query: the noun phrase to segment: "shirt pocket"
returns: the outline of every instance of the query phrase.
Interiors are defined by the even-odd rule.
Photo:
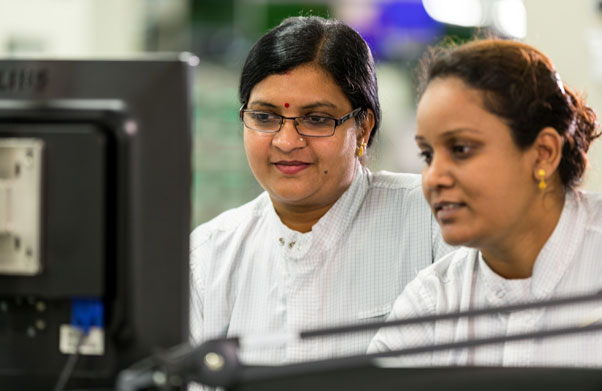
[[[388,316],[392,309],[394,303],[387,303],[381,305],[363,310],[357,313],[357,319],[362,320],[375,320],[384,319]]]

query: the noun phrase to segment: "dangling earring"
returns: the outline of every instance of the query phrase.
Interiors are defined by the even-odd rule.
[[[367,143],[362,140],[362,142],[357,148],[357,149],[356,153],[357,157],[361,157],[365,152],[367,144]]]
[[[546,182],[545,181],[545,170],[543,169],[539,169],[538,171],[538,175],[540,178],[540,180],[538,184],[539,189],[542,190],[546,188],[547,186]]]

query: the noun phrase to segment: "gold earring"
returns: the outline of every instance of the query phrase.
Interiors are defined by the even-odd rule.
[[[546,174],[544,169],[539,169],[538,171],[538,175],[540,178],[540,180],[538,184],[539,189],[543,190],[544,189],[548,186],[547,185],[545,181],[545,176]]]
[[[367,144],[366,142],[362,142],[357,148],[357,152],[356,153],[357,157],[360,157],[365,153]]]

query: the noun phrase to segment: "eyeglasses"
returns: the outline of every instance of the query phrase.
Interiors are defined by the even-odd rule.
[[[245,126],[256,131],[266,133],[276,133],[280,131],[285,120],[293,120],[297,133],[302,136],[317,137],[327,137],[332,136],[335,132],[336,128],[348,120],[356,116],[361,112],[361,108],[357,108],[345,115],[337,119],[330,117],[313,115],[307,116],[287,117],[272,113],[260,111],[243,109],[244,105],[240,108],[239,116]]]

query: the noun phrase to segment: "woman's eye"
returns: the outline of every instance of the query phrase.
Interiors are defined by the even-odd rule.
[[[428,165],[431,163],[432,159],[432,153],[431,151],[423,150],[425,151],[421,151],[419,155],[422,160]]]
[[[306,116],[305,119],[308,122],[314,124],[322,124],[328,122],[330,119],[326,117],[320,116]]]
[[[253,120],[260,122],[270,122],[278,119],[277,118],[276,116],[272,114],[263,112],[254,112],[256,113],[251,113]]]
[[[465,145],[456,145],[452,146],[452,152],[454,156],[462,158],[468,156],[472,150],[473,149],[469,146]]]

